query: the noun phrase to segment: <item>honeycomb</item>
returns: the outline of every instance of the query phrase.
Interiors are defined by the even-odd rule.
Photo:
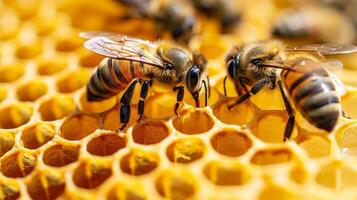
[[[127,9],[111,1],[79,0],[75,1],[61,0],[0,0],[0,7],[0,199],[109,199],[113,200],[170,199],[328,199],[357,199],[357,108],[356,55],[335,56],[344,62],[346,68],[336,72],[346,85],[346,93],[342,98],[342,105],[349,119],[341,119],[333,133],[328,134],[311,126],[298,113],[297,123],[290,141],[283,143],[283,134],[287,117],[279,91],[266,89],[254,96],[250,101],[228,110],[226,105],[236,99],[233,82],[228,81],[228,97],[223,96],[223,79],[225,75],[224,56],[232,45],[250,41],[270,39],[271,22],[279,10],[292,5],[292,1],[259,0],[255,1],[241,0],[242,20],[236,28],[234,34],[220,34],[217,22],[201,15],[201,32],[194,36],[188,45],[204,54],[207,58],[212,90],[208,107],[194,108],[189,94],[185,94],[184,103],[178,119],[173,113],[176,95],[159,86],[153,87],[146,102],[145,118],[140,122],[136,122],[137,114],[138,90],[134,96],[133,111],[128,129],[120,134],[115,131],[119,126],[117,96],[101,102],[87,102],[84,87],[102,57],[85,50],[82,46],[83,41],[77,34],[84,30],[100,30],[113,31],[148,39],[157,38],[155,24],[145,19],[121,19]],[[293,43],[300,43],[304,41],[287,41]]]

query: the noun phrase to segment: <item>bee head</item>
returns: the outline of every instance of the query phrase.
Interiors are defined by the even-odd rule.
[[[196,106],[198,106],[198,101],[199,93],[202,87],[202,83],[204,83],[206,87],[208,84],[208,78],[206,69],[206,65],[207,61],[202,54],[194,53],[193,60],[193,64],[188,70],[186,76],[186,82],[187,88],[195,100],[196,102]]]
[[[283,47],[283,44],[279,41],[269,41],[271,42],[256,43],[249,45],[248,46],[244,48],[242,55],[242,66],[251,67],[260,67],[261,63],[266,60],[280,59],[280,54]]]

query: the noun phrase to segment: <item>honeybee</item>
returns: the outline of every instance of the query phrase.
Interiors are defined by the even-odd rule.
[[[235,26],[240,21],[241,17],[241,15],[237,8],[238,6],[238,0],[193,0],[193,2],[196,8],[209,16],[213,16],[217,18],[220,22],[223,32],[227,32]]]
[[[169,29],[174,39],[179,39],[183,41],[187,41],[193,34],[196,23],[196,19],[193,8],[189,3],[183,0],[116,0],[127,5],[137,10],[139,14],[145,17],[156,20],[164,29]]]
[[[134,90],[137,84],[141,84],[140,99],[138,105],[139,122],[144,112],[144,102],[147,96],[149,88],[154,80],[156,81],[173,86],[173,90],[177,92],[177,101],[175,105],[174,111],[176,115],[184,96],[184,83],[194,99],[197,108],[199,105],[199,94],[203,84],[205,91],[205,106],[207,106],[207,101],[209,90],[209,82],[206,67],[206,59],[199,53],[190,51],[183,47],[176,44],[163,41],[152,42],[118,34],[103,32],[82,32],[79,36],[89,39],[83,44],[86,48],[96,53],[107,57],[99,65],[87,84],[87,97],[88,101],[100,101],[117,95],[119,91],[127,88],[120,100],[120,118],[121,126],[119,130],[123,130],[128,122],[130,117],[131,110],[130,106]]]
[[[356,35],[353,22],[347,17],[342,13],[332,8],[325,6],[319,5],[309,6],[305,6],[301,8],[290,10],[290,9],[283,11],[281,15],[277,17],[277,18],[273,25],[272,34],[279,37],[284,38],[310,38],[322,42],[327,43],[350,44],[355,41],[355,35]]]
[[[290,138],[295,122],[295,113],[293,106],[301,113],[304,118],[316,127],[330,132],[333,130],[339,118],[343,114],[340,102],[340,96],[343,92],[343,87],[340,81],[331,73],[327,69],[332,67],[342,67],[342,62],[335,60],[325,60],[323,55],[341,54],[357,52],[357,47],[345,45],[325,44],[320,44],[304,45],[291,48],[285,47],[283,43],[279,41],[270,41],[247,44],[242,47],[235,47],[228,55],[226,59],[228,75],[234,82],[239,98],[232,104],[227,106],[229,109],[243,102],[259,92],[264,87],[275,88],[277,84],[281,92],[286,109],[289,116],[284,134],[284,141]],[[226,94],[225,84],[227,76],[224,80],[224,89]]]

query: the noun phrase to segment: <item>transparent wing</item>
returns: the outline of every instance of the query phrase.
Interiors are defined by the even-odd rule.
[[[338,60],[326,60],[318,62],[302,58],[298,58],[300,59],[288,60],[270,60],[264,61],[262,65],[268,67],[276,68],[280,68],[286,70],[301,72],[305,72],[308,69],[325,68],[328,70],[332,71],[339,70],[343,68],[343,63]]]
[[[327,43],[325,44],[314,44],[297,46],[292,48],[288,48],[285,50],[290,51],[306,51],[317,52],[320,54],[327,55],[340,54],[344,54],[357,52],[357,46],[350,45],[334,44]]]
[[[164,67],[163,61],[156,55],[152,53],[155,46],[155,44],[148,41],[143,40],[126,36],[103,32],[85,32],[80,34],[83,37],[90,39],[84,43],[85,48],[104,56],[119,59],[136,61],[160,67]]]
[[[156,46],[155,43],[154,43],[150,41],[132,37],[126,35],[122,35],[117,33],[111,32],[93,31],[89,31],[87,32],[81,32],[80,31],[79,36],[86,39],[91,39],[97,37],[104,37],[119,43],[121,42],[128,41],[126,42],[130,41],[143,44],[153,48]]]

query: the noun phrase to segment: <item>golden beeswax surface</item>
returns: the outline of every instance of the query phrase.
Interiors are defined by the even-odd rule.
[[[256,1],[242,0],[241,7],[243,18],[234,34],[219,34],[217,22],[202,16],[199,34],[194,35],[188,44],[190,48],[202,52],[208,60],[207,64],[211,87],[209,106],[203,108],[204,94],[200,96],[201,108],[193,108],[194,102],[189,93],[185,93],[184,104],[180,110],[178,119],[173,112],[177,95],[170,90],[154,86],[150,91],[145,104],[145,113],[142,121],[138,122],[137,103],[139,99],[139,91],[135,90],[128,129],[119,133],[115,132],[120,127],[118,99],[123,92],[112,98],[99,102],[87,102],[85,85],[103,57],[90,52],[83,47],[84,40],[77,36],[79,32],[89,30],[105,30],[147,39],[157,39],[155,23],[147,19],[121,19],[125,14],[125,8],[110,0],[0,0],[0,199],[99,199],[122,200],[165,199],[255,199],[259,200],[276,199],[357,199],[357,107],[356,54],[337,56],[347,66],[336,73],[346,85],[346,93],[342,97],[342,105],[346,114],[350,119],[341,118],[335,130],[330,134],[312,127],[298,112],[296,125],[290,141],[283,142],[284,128],[288,118],[279,90],[264,89],[248,101],[229,110],[226,106],[235,100],[237,95],[231,80],[227,82],[228,97],[223,96],[223,79],[226,74],[224,58],[233,45],[253,41],[270,39],[270,22],[279,10],[289,5],[293,1],[260,0]],[[304,41],[289,41],[296,44]]]

